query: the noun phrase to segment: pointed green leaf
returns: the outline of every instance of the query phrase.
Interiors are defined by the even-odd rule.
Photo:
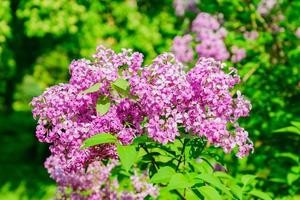
[[[92,86],[81,92],[82,94],[86,94],[96,92],[100,89],[101,85],[100,83],[97,83]]]
[[[243,191],[241,187],[237,185],[234,185],[230,186],[230,189],[233,194],[237,197],[238,197],[238,199],[242,200],[243,198]]]
[[[241,179],[242,182],[244,186],[246,186],[252,183],[256,178],[256,176],[255,175],[245,174],[247,175],[243,175]]]
[[[292,160],[297,163],[299,163],[299,157],[296,155],[292,153],[288,152],[284,152],[282,153],[278,153],[274,156],[277,157],[281,157],[288,158]]]
[[[93,135],[93,136],[89,138],[84,141],[82,147],[81,145],[81,149],[85,149],[85,148],[101,144],[110,143],[114,143],[118,140],[117,139],[114,135],[107,133],[98,133],[100,134]]]
[[[292,121],[291,124],[295,126],[295,127],[299,129],[300,132],[300,122],[294,121]]]
[[[290,127],[286,127],[278,129],[273,132],[278,133],[283,133],[281,132],[286,133],[288,132],[289,133],[294,133],[298,135],[300,135],[300,130],[297,128],[293,126],[288,126]]]
[[[253,190],[248,193],[251,195],[257,197],[263,200],[272,200],[272,198],[266,193],[259,190]]]
[[[203,196],[205,200],[222,200],[221,196],[220,195],[217,190],[210,186],[203,186],[197,189],[199,190],[199,191]]]
[[[191,200],[199,200],[199,197],[194,193],[192,189],[188,188],[187,187],[186,194],[186,199]]]
[[[219,189],[225,193],[229,195],[230,195],[229,189],[224,185],[221,183],[219,179],[214,176],[212,175],[214,174],[200,174],[196,177],[204,181],[205,182],[209,183],[210,185],[215,187]]]
[[[182,189],[187,188],[192,186],[192,185],[189,181],[184,175],[180,173],[177,173],[175,174],[171,177],[169,185],[166,187],[170,190],[177,189]]]
[[[160,168],[156,174],[155,173],[151,179],[151,182],[154,183],[165,183],[169,182],[172,176],[173,175],[175,174],[175,170],[172,168],[168,166]]]
[[[289,185],[290,185],[297,180],[300,176],[297,174],[292,173],[288,173],[287,177],[287,181]]]
[[[117,151],[123,168],[128,171],[134,163],[136,159],[138,154],[135,148],[135,146],[131,145],[124,146],[120,144],[118,144],[117,147]]]
[[[97,99],[96,109],[97,113],[101,114],[99,115],[104,115],[109,111],[110,105],[110,98],[107,96],[99,96],[98,101]]]
[[[129,85],[128,81],[127,81],[123,79],[120,78],[118,79],[112,83],[112,86],[117,87],[125,91],[128,90],[130,85]]]

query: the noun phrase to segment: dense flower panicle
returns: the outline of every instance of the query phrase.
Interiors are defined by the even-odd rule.
[[[197,15],[197,16],[192,23],[192,27],[191,30],[196,33],[196,39],[201,43],[196,46],[196,50],[198,53],[200,57],[211,57],[216,59],[217,60],[223,61],[229,58],[229,52],[228,52],[224,42],[224,38],[226,37],[227,33],[226,29],[222,27],[217,18],[214,17],[207,13],[203,12],[202,12]]]
[[[149,195],[153,197],[157,197],[159,193],[158,192],[158,188],[152,184],[148,183],[148,181],[144,174],[142,176],[134,175],[130,177],[132,184],[134,188],[134,191],[118,191],[119,185],[117,179],[110,178],[112,169],[120,163],[116,160],[112,160],[106,166],[101,162],[93,162],[88,165],[87,168],[83,168],[75,172],[70,172],[66,173],[61,167],[60,158],[54,155],[52,155],[46,160],[45,165],[48,169],[52,177],[57,181],[59,185],[58,194],[58,198],[63,199],[67,199],[67,195],[65,192],[66,188],[70,187],[73,189],[70,195],[71,199],[78,199],[80,200],[85,199],[94,200],[105,199],[118,200],[116,199],[126,200],[129,196],[133,199],[138,199],[142,200]],[[82,194],[82,192],[88,192],[84,197]]]
[[[174,38],[172,49],[176,57],[179,61],[187,63],[193,61],[193,50],[190,46],[191,42],[195,42],[196,44],[195,51],[198,53],[199,57],[213,58],[220,61],[224,61],[228,59],[230,55],[223,40],[227,37],[227,32],[225,28],[221,26],[221,25],[217,18],[209,14],[210,13],[200,12],[197,16],[192,22],[191,31],[197,35],[193,38],[188,34],[182,37],[178,36]]]
[[[128,191],[121,194],[116,193],[117,182],[106,179],[114,164],[104,166],[100,161],[107,158],[118,159],[115,145],[111,144],[97,145],[83,150],[79,149],[84,140],[98,133],[113,133],[123,145],[131,144],[135,137],[146,134],[155,141],[163,144],[174,141],[176,136],[180,136],[178,126],[183,127],[187,133],[201,137],[206,137],[210,144],[223,148],[225,152],[231,152],[234,147],[238,148],[237,156],[242,157],[248,154],[253,148],[247,132],[237,124],[237,120],[248,115],[251,107],[251,103],[238,92],[236,97],[231,96],[230,91],[240,80],[234,68],[229,68],[230,72],[226,73],[224,64],[211,58],[201,58],[192,70],[185,72],[185,66],[177,60],[173,54],[167,53],[161,55],[154,59],[152,64],[142,67],[143,55],[129,50],[123,50],[118,54],[111,50],[100,46],[92,61],[84,60],[73,61],[70,67],[71,78],[69,84],[62,84],[49,88],[40,96],[32,99],[33,115],[39,119],[36,134],[40,141],[50,143],[51,156],[46,161],[45,165],[51,175],[61,187],[61,191],[68,186],[72,188],[72,198],[81,200],[80,191],[93,191],[86,199],[99,199],[103,198],[116,199],[142,199],[148,195],[155,196],[159,195],[157,189],[150,184],[140,182],[140,177],[135,176],[131,178],[136,191]],[[113,90],[111,84],[119,78],[126,79],[130,85],[128,97],[124,97]],[[110,100],[110,108],[106,114],[101,115],[95,110],[98,98],[106,95]],[[100,82],[99,90],[89,93],[83,92],[88,88]],[[103,181],[108,183],[102,188]],[[228,130],[229,125],[232,129]]]
[[[202,36],[201,33],[204,32],[213,32],[217,33],[218,30],[221,26],[217,19],[209,14],[204,12],[200,12],[202,13],[199,13],[192,23],[192,31],[197,33],[200,38],[198,39],[205,39],[200,37]],[[208,34],[207,36],[209,36]]]
[[[172,51],[175,55],[177,59],[181,62],[189,62],[193,60],[194,58],[194,53],[192,48],[191,47],[191,43],[193,39],[191,35],[189,34],[188,34],[181,37],[180,36],[176,36],[174,39],[172,47]]]

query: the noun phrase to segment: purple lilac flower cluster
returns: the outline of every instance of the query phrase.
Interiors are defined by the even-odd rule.
[[[251,30],[253,31],[248,31],[244,32],[244,38],[248,40],[255,40],[259,37],[259,33],[255,30]]]
[[[230,56],[230,54],[227,49],[224,40],[227,35],[226,28],[222,27],[218,19],[205,12],[200,12],[197,16],[192,23],[191,31],[196,34],[196,38],[194,39],[197,44],[195,49],[199,56],[208,58],[211,57],[219,61],[223,61],[227,60]],[[187,34],[182,37],[176,36],[173,42],[172,51],[180,62],[189,62],[193,61],[193,49],[191,48],[191,44],[193,41],[191,35]],[[239,49],[239,52],[233,52],[232,59],[234,62],[238,62],[246,56],[244,49]]]
[[[193,60],[194,58],[194,52],[192,47],[191,46],[192,40],[193,42],[193,37],[189,34],[187,34],[183,36],[176,36],[174,39],[171,51],[175,53],[177,59],[181,62],[189,62]]]
[[[118,159],[115,145],[111,144],[97,145],[83,150],[79,149],[84,140],[98,133],[113,133],[123,145],[130,144],[135,137],[146,134],[155,141],[163,144],[174,141],[176,136],[181,136],[177,127],[183,127],[187,134],[206,138],[210,144],[224,148],[224,152],[231,152],[236,145],[238,149],[237,157],[242,157],[248,154],[253,148],[252,143],[248,138],[248,133],[238,125],[237,120],[248,115],[251,105],[238,91],[235,97],[231,96],[230,90],[240,81],[235,69],[231,68],[229,73],[225,73],[223,64],[211,58],[201,58],[192,70],[185,72],[184,67],[172,54],[166,53],[159,56],[149,66],[142,66],[143,58],[142,54],[128,50],[117,53],[100,45],[92,61],[84,59],[73,61],[70,66],[71,77],[69,83],[57,85],[47,89],[41,96],[35,97],[32,101],[34,117],[39,119],[36,134],[39,140],[50,144],[51,155],[47,160],[45,165],[51,175],[62,188],[71,187],[74,191],[75,196],[88,189],[92,192],[89,198],[96,199],[102,195],[114,195],[119,198],[120,194],[115,194],[113,189],[117,183],[108,184],[108,177],[112,168],[116,165],[116,160],[107,166],[102,165],[100,161],[107,158]],[[131,178],[137,193],[128,192],[121,195],[133,195],[137,197],[148,195],[156,196],[158,192],[151,184],[139,183],[139,177],[135,176]],[[127,80],[130,86],[129,96],[125,97],[113,90],[112,83],[119,79]],[[101,114],[97,112],[97,101],[103,96],[110,99],[110,106],[107,113]],[[100,83],[99,89],[93,92],[86,93],[85,90]],[[105,188],[100,186],[105,182]],[[229,126],[233,127],[228,131]]]
[[[173,3],[174,9],[175,7],[175,12],[177,16],[183,16],[185,14],[186,10],[189,10],[195,12],[197,11],[196,3],[197,5],[198,0],[174,0]]]
[[[277,4],[277,0],[261,0],[257,8],[258,13],[263,16],[268,15],[276,5]]]
[[[239,48],[236,46],[232,46],[231,49],[232,54],[233,54],[231,58],[232,63],[237,63],[242,60],[242,59],[246,57],[246,50],[243,48]]]

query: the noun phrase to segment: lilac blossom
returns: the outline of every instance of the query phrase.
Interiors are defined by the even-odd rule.
[[[215,59],[220,61],[224,61],[228,59],[230,55],[224,42],[227,35],[227,30],[223,27],[221,25],[217,18],[209,14],[210,13],[200,12],[194,20],[193,20],[191,28],[191,32],[196,34],[195,38],[192,38],[190,34],[185,35],[182,37],[178,36],[174,38],[172,50],[179,61],[187,63],[191,62],[193,59],[193,51],[190,45],[193,42],[197,43],[195,49],[199,56],[200,57],[204,57],[208,58],[211,57]]]
[[[172,51],[175,55],[177,59],[181,62],[189,62],[193,60],[194,58],[194,53],[192,48],[191,47],[191,43],[193,39],[191,35],[189,34],[188,34],[181,37],[180,36],[176,36],[174,39],[172,47]]]
[[[252,142],[248,138],[248,134],[237,122],[239,118],[248,116],[251,106],[250,102],[238,91],[236,97],[231,95],[231,90],[240,80],[235,68],[229,68],[229,73],[225,73],[225,65],[212,58],[200,58],[196,64],[190,71],[186,72],[186,68],[172,53],[165,53],[155,58],[150,65],[142,66],[143,58],[142,54],[123,49],[121,53],[117,53],[100,45],[92,60],[83,59],[72,62],[70,66],[71,77],[69,83],[57,85],[47,89],[42,95],[32,100],[33,112],[34,117],[38,119],[36,134],[39,140],[50,144],[51,155],[44,164],[51,176],[59,185],[63,195],[66,188],[72,188],[71,198],[76,199],[81,199],[81,191],[91,191],[85,199],[142,199],[148,195],[155,197],[159,191],[145,180],[144,175],[140,177],[136,174],[131,178],[135,189],[131,191],[116,192],[118,187],[118,182],[109,178],[111,169],[119,163],[115,144],[103,144],[90,147],[86,149],[79,149],[83,141],[98,133],[110,133],[116,136],[119,142],[124,145],[131,144],[135,137],[145,134],[153,140],[163,144],[174,141],[179,135],[178,127],[182,126],[188,134],[205,137],[211,145],[222,148],[227,153],[231,152],[234,147],[238,148],[237,157],[243,157],[253,150]],[[123,97],[111,87],[112,83],[120,78],[129,81],[129,97]],[[100,115],[95,108],[99,96],[108,96],[111,104],[107,113]],[[99,90],[85,94],[84,90],[100,82]],[[105,165],[101,162],[105,159],[112,159],[110,163]],[[233,126],[232,130],[228,130],[228,125]],[[217,25],[205,25],[217,28]]]
[[[277,2],[277,0],[261,0],[257,8],[258,13],[264,16],[270,13],[275,6],[276,6]]]
[[[185,14],[186,10],[191,10],[189,11],[196,12],[198,10],[196,6],[198,2],[198,0],[174,0],[173,3],[174,9],[175,7],[175,12],[177,16],[183,16]]]
[[[254,31],[246,31],[244,34],[244,38],[250,40],[256,40],[258,38],[259,34],[256,30],[252,30]]]
[[[236,46],[232,46],[231,49],[232,54],[231,59],[232,63],[236,63],[240,61],[244,58],[246,57],[246,50],[243,48],[239,48]]]

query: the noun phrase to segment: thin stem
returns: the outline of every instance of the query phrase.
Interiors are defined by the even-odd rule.
[[[182,158],[184,154],[186,145],[188,143],[188,139],[184,139],[183,146],[181,151],[180,156],[176,169],[177,172],[178,170],[180,165],[182,161]]]
[[[141,145],[141,146],[145,151],[148,155],[149,154],[151,161],[156,170],[157,172],[159,168],[159,167],[154,158],[150,153],[146,147],[145,145]]]

